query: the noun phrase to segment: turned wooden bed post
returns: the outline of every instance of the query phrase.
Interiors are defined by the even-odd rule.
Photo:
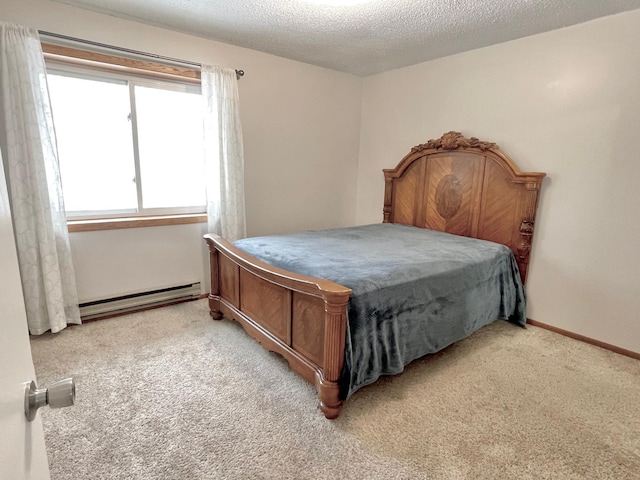
[[[345,339],[347,324],[345,312],[347,307],[348,297],[342,296],[325,298],[325,321],[324,330],[323,369],[316,374],[316,386],[319,396],[321,409],[326,418],[333,419],[338,417],[342,409],[343,404],[339,394],[339,381],[344,362]]]
[[[219,254],[218,250],[210,247],[209,249],[210,263],[210,292],[208,299],[211,317],[215,320],[222,320],[223,315],[220,309],[220,294],[219,271],[219,263],[218,258]]]

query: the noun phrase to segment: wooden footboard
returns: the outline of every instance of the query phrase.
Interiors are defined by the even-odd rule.
[[[209,234],[204,236],[210,251],[211,288],[209,303],[211,316],[216,320],[225,317],[235,320],[266,349],[279,353],[287,360],[292,369],[316,386],[322,411],[327,418],[337,418],[342,408],[338,383],[344,360],[345,333],[347,326],[347,304],[352,290],[334,282],[296,274],[261,262],[235,247],[231,243],[216,235]]]

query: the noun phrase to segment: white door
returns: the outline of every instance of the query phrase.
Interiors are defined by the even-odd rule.
[[[24,411],[25,383],[36,379],[29,341],[25,309],[20,278],[3,166],[0,170],[0,480],[20,479],[46,480],[50,478],[45,445],[43,429],[39,412],[33,422],[27,421]]]

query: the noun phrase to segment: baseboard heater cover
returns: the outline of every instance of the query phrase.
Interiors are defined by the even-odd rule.
[[[143,292],[134,293],[116,297],[82,303],[79,305],[81,318],[86,320],[97,317],[133,311],[153,307],[159,306],[183,300],[190,300],[199,298],[201,291],[201,286],[200,281],[188,284],[175,286]]]

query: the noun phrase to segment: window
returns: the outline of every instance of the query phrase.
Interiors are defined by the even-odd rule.
[[[203,132],[200,86],[189,83],[154,79],[136,75],[92,68],[85,68],[48,62],[48,82],[57,140],[65,206],[69,219],[84,219],[194,213],[204,212],[206,201],[204,181]]]

